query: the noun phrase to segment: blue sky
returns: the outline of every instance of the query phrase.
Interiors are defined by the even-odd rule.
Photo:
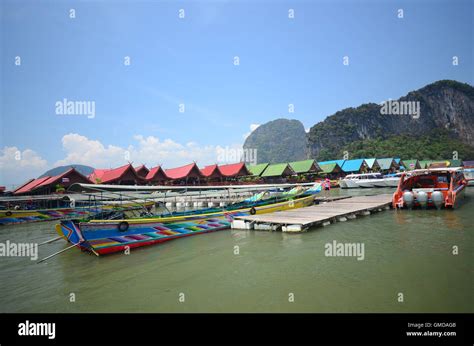
[[[1,97],[1,184],[21,183],[19,172],[31,167],[31,173],[62,163],[90,163],[95,166],[121,164],[117,158],[127,149],[132,154],[131,161],[152,166],[159,163],[169,167],[195,160],[200,164],[214,163],[214,147],[240,146],[251,127],[281,117],[298,119],[308,128],[339,110],[367,102],[379,102],[400,97],[408,92],[440,79],[452,79],[473,84],[473,6],[471,1],[198,1],[2,1]],[[92,119],[82,116],[62,116],[55,114],[55,102],[63,99],[95,101],[97,115]],[[21,163],[10,159],[16,150],[22,153]],[[295,19],[288,19],[288,9],[295,9]],[[459,66],[452,66],[452,56],[459,56]],[[130,56],[131,66],[124,66],[124,56]],[[290,102],[296,107],[293,114],[287,113]],[[241,58],[239,67],[232,64],[235,56]],[[349,66],[343,66],[343,56],[349,56]],[[178,18],[179,9],[185,9],[185,18]],[[21,66],[15,65],[15,56],[21,56]],[[404,19],[398,18],[398,9],[403,9]],[[181,103],[185,104],[185,113],[178,112]],[[70,18],[70,9],[74,9],[76,18]]]

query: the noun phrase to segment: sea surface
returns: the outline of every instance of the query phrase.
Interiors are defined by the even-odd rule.
[[[0,257],[0,312],[474,312],[474,188],[470,187],[467,191],[464,205],[456,210],[389,210],[297,234],[275,232],[228,230],[179,239],[152,246],[132,250],[129,255],[119,254],[100,257],[83,253],[74,248],[40,264],[26,257]],[[39,243],[57,236],[54,230],[54,222],[39,223],[0,227],[0,243],[11,242]],[[364,259],[325,256],[325,244],[334,242],[364,244]],[[68,247],[64,240],[39,247],[39,259]],[[388,189],[344,190],[332,189],[331,195],[391,193]],[[453,254],[454,245],[458,250],[458,254]]]

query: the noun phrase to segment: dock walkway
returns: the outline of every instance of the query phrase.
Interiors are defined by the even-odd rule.
[[[303,208],[266,214],[256,215],[240,216],[236,217],[232,223],[232,229],[281,230],[285,232],[299,232],[304,231],[313,226],[321,225],[325,226],[333,222],[356,218],[359,215],[368,215],[372,212],[379,211],[390,208],[392,196],[391,194],[380,194],[382,195],[364,196],[359,196],[342,199],[311,206]]]

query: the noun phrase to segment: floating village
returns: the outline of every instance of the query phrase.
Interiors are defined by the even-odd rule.
[[[194,163],[166,170],[159,166],[148,168],[144,165],[135,167],[130,163],[117,168],[97,169],[87,176],[72,167],[55,176],[45,176],[27,181],[12,191],[2,189],[0,217],[0,225],[4,227],[17,224],[50,221],[59,236],[47,241],[66,240],[70,245],[59,253],[75,247],[98,256],[164,242],[173,239],[222,230],[235,229],[291,232],[303,232],[312,227],[329,225],[335,222],[343,222],[384,210],[401,208],[410,209],[416,208],[455,209],[461,204],[466,188],[474,183],[474,161],[448,160],[426,160],[390,158],[373,158],[326,161],[305,160],[287,163],[247,165],[243,162],[221,165],[215,164],[200,168]],[[363,193],[357,196],[332,196],[327,192],[337,189],[386,189],[381,193]],[[59,254],[55,253],[42,260]]]

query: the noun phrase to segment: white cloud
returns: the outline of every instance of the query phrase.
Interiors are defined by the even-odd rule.
[[[34,151],[30,149],[26,149],[22,151],[14,146],[12,147],[5,147],[0,150],[0,185],[6,185],[8,189],[21,184],[32,177],[36,177],[44,172],[48,167],[47,161],[44,159]]]
[[[137,135],[133,137],[133,143],[127,147],[123,147],[110,144],[104,144],[100,141],[75,133],[70,133],[63,136],[62,141],[62,147],[65,153],[65,157],[51,165],[34,151],[27,149],[22,152],[17,147],[6,147],[0,151],[0,185],[6,185],[10,189],[14,185],[19,185],[28,179],[37,177],[48,169],[59,166],[74,164],[83,164],[98,168],[112,168],[131,162],[137,166],[143,163],[150,167],[160,164],[167,168],[176,167],[196,161],[200,167],[210,164],[218,163],[232,163],[230,162],[222,162],[222,153],[226,153],[226,157],[233,158],[229,153],[239,152],[242,147],[241,143],[224,147],[212,145],[203,146],[191,141],[184,144],[176,142],[171,139],[160,140],[158,137]],[[254,124],[250,127],[254,129],[259,126]]]
[[[305,132],[308,133],[310,132],[310,128],[305,128]]]
[[[243,135],[243,139],[245,140],[250,134],[260,126],[260,124],[251,124],[250,127],[250,132],[248,132]]]
[[[202,165],[216,162],[217,158],[217,146],[201,146],[197,143],[193,142],[189,142],[185,144],[181,144],[170,139],[160,140],[158,137],[152,136],[145,137],[141,135],[134,136],[135,143],[125,148],[112,145],[106,146],[99,141],[90,139],[82,135],[70,133],[64,136],[62,140],[64,150],[66,151],[66,158],[55,163],[55,166],[78,163],[92,166],[98,168],[105,168],[114,167],[125,164],[130,161],[137,165],[144,163],[151,167],[157,164],[162,164],[167,168],[186,164],[195,161]]]

